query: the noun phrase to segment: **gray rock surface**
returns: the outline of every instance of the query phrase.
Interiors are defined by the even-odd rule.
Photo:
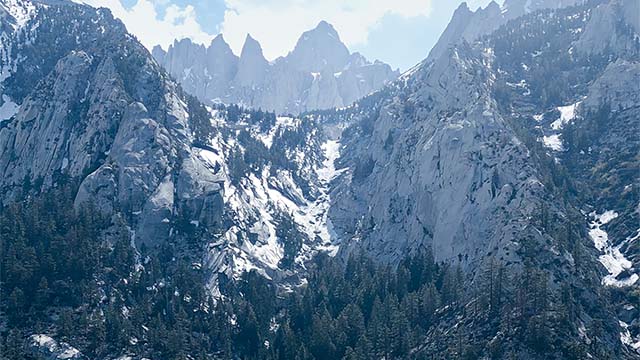
[[[203,229],[219,228],[224,211],[219,176],[206,168],[203,161],[193,153],[194,127],[192,110],[174,82],[168,79],[142,46],[123,32],[112,37],[106,37],[94,47],[82,44],[79,50],[67,50],[67,55],[58,60],[49,58],[51,54],[45,51],[28,57],[17,55],[24,62],[34,63],[55,61],[50,73],[24,98],[15,115],[0,127],[0,166],[2,173],[0,184],[5,202],[30,193],[57,186],[68,179],[80,180],[76,206],[91,202],[105,215],[124,219],[139,245],[155,246],[171,237],[176,223],[187,213],[199,222]],[[49,11],[77,13],[91,8],[70,3],[62,3],[58,6],[36,6],[35,10],[46,20],[38,24],[24,23],[25,27],[36,25],[43,29],[30,44],[40,50],[47,38],[46,30],[55,31],[57,27],[52,25],[60,17],[47,17]],[[94,22],[99,27],[124,30],[112,17],[102,17]],[[55,34],[63,45],[67,37],[76,38],[77,33]],[[8,80],[20,74],[8,73]],[[17,43],[20,38],[9,38]]]
[[[515,252],[520,237],[529,236],[540,237],[528,222],[542,197],[543,187],[534,168],[530,166],[528,151],[509,128],[488,93],[490,76],[484,63],[470,55],[471,49],[461,47],[440,58],[429,67],[417,72],[396,87],[373,114],[372,133],[368,136],[360,130],[345,134],[342,164],[350,169],[342,175],[334,196],[335,202],[331,210],[332,220],[343,243],[342,251],[365,248],[376,258],[396,263],[405,253],[432,246],[436,260],[458,263],[468,269],[477,269],[484,258],[493,256],[507,263],[517,262]]]
[[[0,199],[4,204],[61,186],[78,188],[75,200],[76,207],[90,204],[114,223],[125,223],[137,251],[144,247],[152,249],[168,242],[180,247],[194,246],[187,255],[204,266],[213,295],[217,290],[215,280],[219,272],[233,278],[253,268],[276,280],[291,278],[297,283],[302,276],[294,271],[329,241],[326,229],[313,219],[326,213],[325,203],[318,200],[328,185],[319,190],[317,177],[325,156],[319,145],[324,138],[315,123],[256,112],[240,112],[232,122],[227,122],[230,110],[223,107],[206,108],[195,99],[185,94],[148,53],[109,13],[68,2],[42,7],[35,2],[34,12],[42,21],[26,20],[15,33],[6,33],[5,49],[17,52],[0,64],[8,72],[1,85],[10,97],[4,102],[17,101],[15,112],[0,122]],[[275,234],[279,217],[284,211],[296,214],[295,223],[306,233],[305,248],[290,254],[294,263],[286,269],[280,265],[284,252],[282,242]],[[248,70],[239,75],[251,90],[253,81],[262,81],[255,74],[256,64],[267,66],[257,42],[250,40],[237,66]],[[221,37],[209,49],[180,46],[181,54],[215,53],[214,64],[220,54],[232,55]],[[271,168],[246,164],[251,159],[278,159],[272,170],[279,175],[270,180]],[[54,37],[61,45],[52,53],[45,44]],[[30,39],[22,35],[37,25],[39,35]],[[30,80],[19,88],[14,83],[21,77]],[[220,77],[232,79],[231,72],[220,71]],[[82,27],[87,24],[96,28],[86,34]],[[321,243],[315,238],[319,231],[324,237]],[[94,33],[103,35],[96,40],[92,38]],[[239,172],[232,166],[243,166]],[[354,61],[363,61],[354,55]]]
[[[622,9],[634,9],[634,4],[613,1],[595,9],[565,9],[521,18],[479,41],[476,33],[491,32],[488,20],[507,16],[494,3],[480,13],[484,20],[462,7],[439,48],[429,59],[385,88],[357,102],[357,106],[298,119],[240,112],[233,121],[226,121],[232,108],[205,108],[183,93],[139,43],[106,12],[75,4],[37,6],[38,24],[3,15],[4,41],[2,45],[3,95],[20,106],[0,124],[0,187],[3,203],[58,186],[72,179],[80,182],[75,204],[95,203],[99,212],[126,224],[137,246],[155,247],[168,240],[184,246],[183,228],[196,229],[201,250],[192,255],[205,271],[212,295],[216,295],[218,275],[237,276],[251,269],[275,281],[303,284],[305,262],[321,251],[345,256],[362,250],[379,261],[395,264],[408,253],[430,248],[438,261],[461,266],[472,285],[495,260],[515,274],[526,266],[546,273],[553,297],[565,286],[583,291],[572,332],[591,329],[591,314],[607,320],[607,332],[597,338],[618,354],[621,346],[616,317],[608,313],[600,283],[607,273],[588,234],[587,210],[614,210],[620,215],[605,228],[611,235],[611,243],[633,263],[617,280],[631,278],[638,260],[637,223],[637,138],[631,137],[638,118],[638,53],[631,45],[637,38],[632,16],[617,17],[630,22],[626,28],[611,19]],[[267,64],[257,43],[249,38],[240,59],[233,56],[220,37],[208,49],[180,41],[173,52],[154,51],[158,61],[172,64],[168,71],[192,75],[195,96],[209,96],[208,87],[196,82],[201,74],[217,74],[215,78],[235,84],[228,95],[253,101],[246,105],[276,110],[342,106],[386,77],[359,55],[346,53],[325,23],[300,42],[290,57]],[[579,103],[576,117],[554,131],[567,148],[552,151],[538,142],[558,118],[559,107]],[[304,241],[289,255],[277,230],[281,213],[290,214]],[[608,105],[605,132],[595,120],[575,133],[589,142],[578,148],[568,131]],[[540,21],[557,26],[553,34],[536,33]],[[604,49],[593,45],[603,39],[614,39],[615,46]],[[213,71],[200,59],[210,52]],[[54,37],[61,45],[53,50],[46,47]],[[281,265],[287,255],[293,260],[290,267]],[[559,67],[546,66],[556,60]]]
[[[595,8],[589,21],[585,26],[583,34],[580,39],[576,44],[576,50],[588,55],[595,55],[607,52],[622,53],[633,53],[637,45],[634,39],[640,28],[640,6],[637,1],[631,0],[618,0],[601,4]],[[626,31],[619,31],[617,29],[627,27]]]

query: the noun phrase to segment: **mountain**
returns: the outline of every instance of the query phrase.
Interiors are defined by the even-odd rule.
[[[256,41],[249,37],[239,59],[219,37],[207,48],[182,40],[170,52],[151,55],[108,11],[66,1],[1,0],[0,210],[2,355],[9,358],[64,359],[213,358],[316,359],[421,358],[638,359],[640,321],[638,300],[640,144],[637,134],[640,42],[637,0],[596,1],[560,8],[531,10],[474,39],[459,38],[383,88],[344,108],[313,111],[295,118],[232,105],[204,104],[160,66],[215,55],[189,70],[195,83],[201,73],[231,84],[243,82],[245,94],[253,94],[264,74],[285,73],[295,66],[301,76],[320,67],[331,74],[344,63],[367,64],[358,54],[348,54],[326,22],[303,36],[291,55],[269,65]],[[321,77],[309,91],[318,105],[336,96],[322,83],[335,83],[336,77]],[[286,93],[290,77],[269,84]]]
[[[345,255],[365,249],[374,258],[398,263],[406,253],[430,246],[436,260],[460,265],[474,282],[481,282],[487,271],[495,271],[495,263],[502,264],[510,274],[532,266],[548,273],[550,286],[558,290],[564,286],[599,293],[601,285],[611,287],[618,304],[617,311],[636,325],[620,322],[623,342],[637,349],[637,332],[630,336],[629,328],[637,329],[637,305],[633,298],[638,285],[636,240],[640,226],[638,207],[638,137],[620,129],[637,129],[636,86],[631,85],[638,75],[638,16],[624,16],[638,4],[632,1],[611,1],[554,10],[539,11],[511,20],[490,35],[459,41],[432,52],[429,58],[388,88],[369,99],[367,106],[354,106],[346,116],[353,122],[343,135],[339,167],[349,169],[337,179],[329,216],[342,243],[339,251]],[[435,340],[461,324],[478,332],[474,319],[461,317],[432,332],[434,339],[419,350],[433,355],[446,350],[447,344]],[[591,338],[585,319],[595,315],[583,313],[572,331],[584,339]],[[472,22],[460,20],[461,13],[472,14],[463,8],[455,14],[448,31]],[[590,303],[593,297],[580,305],[585,311],[608,308],[604,303]],[[597,315],[614,327],[619,326],[610,313]],[[595,250],[599,264],[584,260]],[[501,14],[490,7],[479,13]],[[605,341],[617,347],[617,336]],[[493,335],[505,338],[507,329]],[[445,31],[444,39],[457,36]]]
[[[233,54],[221,35],[215,38],[207,49],[186,39],[177,41],[166,51],[159,47],[153,48],[153,56],[189,92],[208,105],[218,103],[233,104],[285,114],[297,114],[307,111],[346,106],[375,91],[397,78],[398,74],[387,65],[377,61],[372,63],[357,53],[352,54],[341,41],[337,32],[330,24],[322,20],[315,29],[305,32],[298,41],[294,49],[285,57],[281,57],[270,63],[264,57],[260,44],[248,34],[239,59]]]
[[[444,32],[430,52],[428,59],[432,60],[442,56],[445,51],[451,46],[463,40],[471,43],[482,36],[490,34],[511,20],[532,12],[544,9],[558,9],[584,2],[581,0],[569,0],[557,1],[535,0],[506,0],[503,6],[498,5],[495,1],[491,1],[485,8],[479,8],[475,11],[471,11],[466,3],[462,3],[455,11],[451,20]]]
[[[256,268],[269,277],[291,276],[289,270],[329,241],[325,226],[314,222],[326,212],[325,188],[332,174],[332,163],[325,163],[325,155],[337,156],[313,123],[256,111],[244,112],[236,106],[207,108],[181,90],[109,12],[66,2],[59,4],[24,2],[11,7],[28,6],[31,18],[6,36],[3,52],[10,55],[3,66],[6,76],[3,84],[4,116],[0,130],[0,164],[3,174],[0,186],[3,202],[8,203],[64,184],[77,183],[76,208],[91,203],[99,213],[117,222],[124,221],[137,247],[160,248],[168,240],[198,236],[200,249],[193,255],[209,269],[213,289],[219,272],[233,278],[249,268]],[[285,256],[284,239],[276,234],[285,215],[292,215],[305,230],[304,255],[298,247],[286,267],[280,264]],[[261,55],[257,42],[246,45],[238,66],[244,82],[251,80]],[[59,45],[52,54],[43,43],[56,38]],[[37,36],[23,36],[34,32],[37,25]],[[30,85],[17,86],[22,80]]]

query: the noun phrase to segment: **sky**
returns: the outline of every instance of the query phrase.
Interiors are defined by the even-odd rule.
[[[240,53],[247,32],[260,42],[266,58],[270,60],[283,56],[293,49],[297,40],[303,32],[313,28],[323,19],[335,27],[344,43],[353,51],[358,51],[371,60],[380,60],[404,71],[424,59],[448,23],[454,11],[462,1],[458,0],[74,0],[94,6],[109,8],[148,49],[160,44],[165,50],[176,39],[190,38],[195,42],[207,44],[221,32],[236,54]],[[469,7],[473,10],[480,6],[486,6],[490,0],[469,0]]]

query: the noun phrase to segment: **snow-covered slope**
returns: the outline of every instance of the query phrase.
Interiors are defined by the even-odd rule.
[[[224,175],[224,198],[226,215],[229,225],[208,244],[206,266],[213,271],[209,286],[215,291],[219,273],[237,278],[247,271],[256,270],[269,279],[285,280],[290,278],[294,284],[302,281],[305,263],[320,251],[335,254],[337,239],[327,218],[330,201],[330,183],[340,171],[336,170],[334,162],[339,156],[339,142],[328,139],[316,122],[310,119],[303,120],[287,117],[274,117],[275,121],[271,127],[262,130],[260,124],[251,124],[251,117],[232,124],[221,118],[216,125],[219,129],[228,128],[209,140],[207,147],[199,150],[199,156],[205,160],[212,171],[216,169]],[[237,166],[249,165],[238,172]]]

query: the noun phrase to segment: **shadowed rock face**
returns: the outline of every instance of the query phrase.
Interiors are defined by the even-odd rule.
[[[219,226],[223,208],[219,179],[192,152],[194,126],[188,102],[148,54],[146,50],[124,31],[124,27],[107,12],[95,10],[85,6],[63,2],[57,5],[42,6],[34,2],[33,20],[28,19],[12,33],[6,35],[5,49],[10,48],[15,58],[7,60],[16,62],[14,69],[32,69],[32,64],[48,64],[50,73],[41,79],[37,77],[39,73],[25,73],[20,70],[8,70],[4,83],[6,98],[21,103],[12,116],[5,120],[0,131],[0,165],[2,173],[1,186],[5,202],[27,193],[56,186],[69,178],[81,181],[75,204],[93,203],[106,216],[125,218],[136,235],[137,242],[153,246],[169,237],[171,223],[186,210],[205,227]],[[93,26],[92,32],[98,41],[88,40],[64,49],[66,38],[82,37],[74,32],[60,33],[60,23],[74,21],[81,32],[83,26]],[[23,99],[18,98],[14,81],[19,77],[29,77],[32,88]],[[49,36],[58,38],[62,46],[55,50],[66,54],[58,59],[45,48]],[[39,31],[26,45],[20,42],[20,34],[30,32],[37,20]],[[46,73],[44,66],[39,71]]]
[[[380,88],[398,76],[388,65],[378,62],[371,63],[359,54],[352,54],[340,40],[338,33],[330,24],[322,21],[315,29],[305,32],[298,41],[294,50],[285,57],[278,58],[270,64],[265,60],[259,43],[248,35],[240,57],[235,57],[221,36],[216,37],[208,49],[184,39],[175,43],[166,52],[158,46],[153,51],[153,55],[186,90],[206,104],[217,103],[235,103],[257,109],[296,114],[306,111],[346,106]]]

